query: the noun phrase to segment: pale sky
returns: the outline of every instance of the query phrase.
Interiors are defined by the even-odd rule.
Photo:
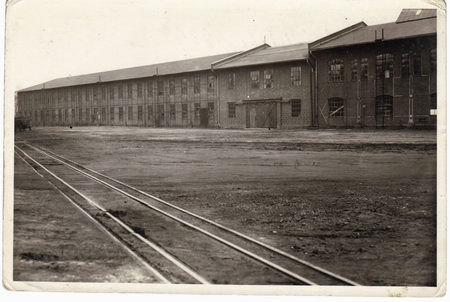
[[[363,21],[370,25],[395,21],[403,8],[437,8],[424,0],[313,0],[228,0],[216,1],[192,0],[11,0],[7,8],[6,21],[6,101],[13,100],[15,91],[57,78],[89,73],[225,53],[250,49],[263,43],[265,38],[269,45],[278,46],[312,41],[359,22]]]

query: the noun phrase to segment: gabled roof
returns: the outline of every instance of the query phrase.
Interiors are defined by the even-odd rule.
[[[334,34],[309,44],[312,51],[332,48],[356,45],[373,43],[378,40],[388,41],[430,35],[435,35],[437,32],[436,12],[433,18],[431,12],[423,13],[422,18],[413,19],[413,18],[407,10],[403,10],[399,18],[402,17],[401,22],[396,22],[381,24],[370,26],[362,26],[347,32],[344,29],[341,34]]]
[[[403,9],[396,22],[397,23],[407,22],[412,21],[430,18],[436,18],[437,16],[437,10],[435,9]]]
[[[306,60],[308,57],[308,43],[301,43],[292,45],[275,47],[268,47],[252,53],[239,57],[235,59],[227,60],[226,62],[215,65],[213,69],[221,69],[255,65],[276,63],[302,60]]]
[[[181,73],[201,71],[206,70],[210,70],[212,63],[234,55],[239,53],[232,53],[196,58],[150,65],[130,68],[87,74],[60,78],[20,90],[19,92],[33,91],[35,90],[56,88],[92,84],[100,82],[108,82],[142,78],[151,77],[157,75],[179,74]]]

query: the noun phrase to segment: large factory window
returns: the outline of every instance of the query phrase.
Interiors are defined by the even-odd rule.
[[[254,89],[258,89],[260,88],[259,71],[253,71],[250,73],[251,79],[251,88]]]
[[[344,78],[344,61],[341,59],[333,59],[328,62],[328,68],[329,66],[328,73],[328,78],[329,82],[342,82]]]
[[[299,117],[301,114],[301,100],[299,99],[292,99],[291,102],[291,113],[292,117]]]
[[[229,104],[228,102],[228,118],[235,118],[236,116],[236,106],[234,102],[230,102]]]
[[[158,81],[157,84],[157,92],[158,96],[163,96],[164,94],[164,82],[162,81]]]
[[[340,98],[332,98],[328,100],[329,110],[329,116],[344,116],[344,99]]]
[[[264,71],[264,88],[272,88],[273,86],[273,70],[271,69]]]
[[[392,78],[393,76],[393,55],[391,54],[381,54],[376,56],[376,66],[377,78]]]
[[[183,78],[181,82],[182,86],[181,89],[181,93],[183,94],[187,94],[187,79],[185,78]]]
[[[175,119],[175,104],[170,104],[170,119],[173,120]]]
[[[207,81],[208,79],[208,83],[207,90],[209,92],[213,92],[214,90],[214,76],[208,76]]]
[[[182,104],[182,119],[184,120],[188,118],[188,105],[186,104]]]
[[[137,115],[138,121],[142,121],[143,119],[143,106],[138,106],[138,117]]]
[[[138,82],[140,83],[137,83],[137,96],[138,98],[142,98],[143,92],[143,87],[142,83]]]
[[[152,120],[153,118],[153,105],[148,105],[148,120]]]
[[[175,82],[172,78],[169,82],[169,95],[175,95]]]
[[[128,84],[127,87],[128,98],[131,99],[133,98],[133,93],[132,84]]]
[[[368,78],[368,58],[362,58],[361,61],[361,80],[367,80]]]
[[[200,79],[199,77],[195,77],[194,80],[194,92],[195,94],[199,94],[200,92]]]
[[[121,99],[123,98],[123,85],[118,85],[118,98]]]
[[[110,121],[113,122],[114,122],[115,118],[115,107],[110,107]]]
[[[235,75],[234,73],[232,74],[228,74],[228,90],[234,90],[235,88]]]
[[[413,53],[413,71],[415,76],[421,76],[422,71],[421,68],[421,52],[417,52]]]
[[[402,77],[409,77],[410,71],[410,58],[409,60],[410,54],[408,53],[404,53],[400,56],[402,56],[401,69],[401,73]]]
[[[357,81],[358,79],[358,59],[355,59],[351,60],[351,81]]]
[[[301,67],[291,67],[291,84],[294,85],[301,85]]]

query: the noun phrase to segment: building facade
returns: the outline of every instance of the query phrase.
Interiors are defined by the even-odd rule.
[[[315,123],[320,127],[340,127],[369,126],[378,128],[412,126],[436,126],[437,103],[436,105],[437,86],[436,15],[435,10],[404,10],[396,22],[371,26],[360,23],[310,44],[311,55],[315,61],[317,74],[314,107]]]
[[[437,59],[436,10],[405,9],[396,22],[369,26],[362,22],[311,43],[304,43],[278,47],[271,47],[265,44],[246,51],[98,73],[58,79],[21,90],[17,94],[17,115],[30,117],[35,126],[84,125],[177,127],[272,128],[279,129],[317,127],[374,127],[435,126],[437,110]]]

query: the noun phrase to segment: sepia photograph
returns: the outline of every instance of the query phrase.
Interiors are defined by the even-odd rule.
[[[443,297],[446,293],[446,117],[446,5],[445,1],[405,0],[208,1],[198,0],[9,0],[5,7],[3,235],[3,288],[13,292],[47,292],[224,295],[372,297]]]

